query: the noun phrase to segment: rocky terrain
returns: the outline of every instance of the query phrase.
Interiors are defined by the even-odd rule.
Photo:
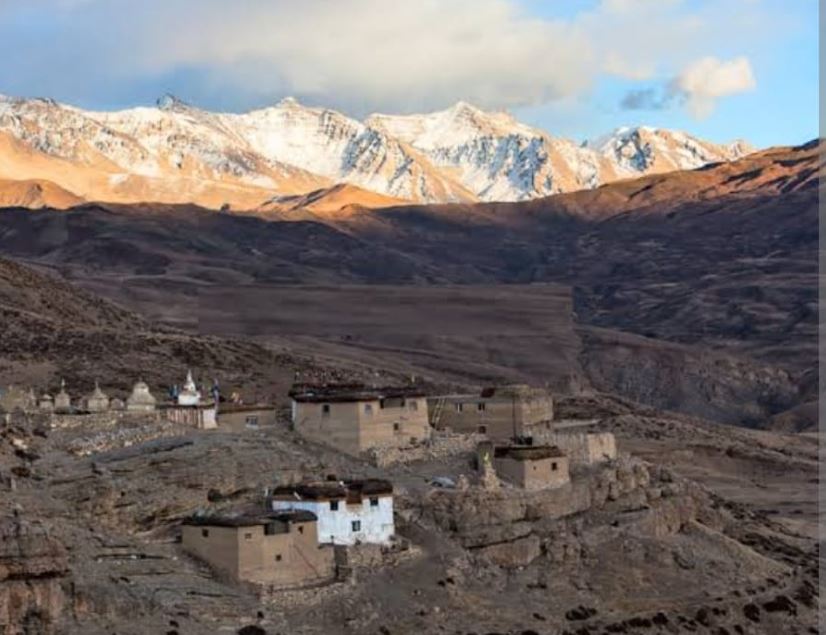
[[[617,433],[622,454],[616,462],[575,470],[571,486],[538,492],[479,488],[472,473],[470,452],[379,468],[302,440],[282,422],[273,428],[230,433],[181,430],[123,448],[118,440],[121,428],[90,424],[50,430],[46,419],[17,416],[0,427],[0,501],[5,551],[0,554],[0,618],[28,626],[24,632],[165,633],[522,633],[816,633],[816,499],[810,483],[816,475],[816,443],[803,437],[737,430],[644,407],[611,397],[595,395],[560,400],[560,415],[596,417],[595,427]],[[374,569],[361,569],[347,581],[330,586],[260,598],[243,589],[218,582],[203,565],[183,554],[176,540],[180,519],[197,509],[256,502],[264,488],[302,475],[327,474],[388,477],[396,483],[397,532],[416,547],[409,557]],[[460,490],[431,489],[427,480],[434,474],[466,475],[471,484]],[[84,439],[106,439],[87,457],[74,453]],[[779,479],[799,494],[780,503]]]
[[[532,199],[554,193],[590,188],[622,178],[698,167],[708,163],[739,158],[752,150],[743,141],[721,146],[681,132],[642,127],[621,129],[592,143],[578,144],[521,123],[505,112],[486,112],[462,102],[440,113],[404,116],[372,115],[362,122],[330,109],[304,106],[289,97],[272,106],[241,114],[205,112],[168,95],[158,100],[157,105],[114,112],[89,112],[48,99],[0,99],[0,178],[12,180],[47,179],[83,200],[128,203],[194,203],[211,208],[254,209],[275,198],[299,196],[344,182],[377,193],[370,203],[380,206],[382,196],[426,203]],[[39,208],[38,198],[17,196],[18,204]],[[51,198],[58,208],[71,205],[70,197]]]

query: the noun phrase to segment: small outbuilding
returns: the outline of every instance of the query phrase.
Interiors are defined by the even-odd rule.
[[[275,406],[266,404],[236,404],[223,402],[218,405],[217,414],[217,420],[222,429],[241,431],[245,429],[256,429],[262,427],[267,427],[275,425],[277,421],[277,410]]]
[[[568,459],[559,448],[552,446],[517,445],[501,446],[494,446],[488,443],[484,443],[479,446],[477,454],[480,466],[487,460],[491,462],[497,476],[502,480],[524,489],[535,490],[559,487],[570,482]]]
[[[318,544],[317,517],[309,511],[296,510],[261,514],[248,514],[196,515],[185,520],[182,526],[182,545],[185,551],[207,563],[221,574],[236,582],[246,582],[277,589],[295,588],[329,582],[335,578],[336,571],[333,547]]]

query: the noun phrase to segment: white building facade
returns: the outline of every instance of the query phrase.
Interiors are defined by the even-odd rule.
[[[371,480],[297,485],[277,488],[270,497],[272,511],[303,510],[312,512],[318,519],[318,539],[320,543],[330,543],[338,545],[373,544],[389,544],[395,532],[393,510],[392,485],[385,481]]]

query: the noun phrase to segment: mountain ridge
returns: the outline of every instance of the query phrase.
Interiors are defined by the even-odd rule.
[[[3,98],[0,102],[0,178],[11,180],[46,179],[85,200],[121,203],[193,203],[212,208],[253,209],[279,196],[301,195],[343,183],[395,199],[426,203],[530,200],[552,194],[590,188],[620,179],[737,159],[752,148],[738,142],[726,145],[710,143],[682,132],[644,127],[627,128],[601,138],[599,148],[554,136],[518,121],[509,113],[484,111],[462,101],[443,111],[421,115],[371,115],[360,121],[328,108],[306,106],[289,97],[274,105],[239,114],[206,111],[167,94],[152,107],[138,107],[112,112],[88,111],[47,99]]]

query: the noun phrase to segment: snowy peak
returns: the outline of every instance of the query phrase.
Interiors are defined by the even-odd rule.
[[[185,110],[190,107],[187,103],[170,93],[166,93],[156,100],[156,105],[160,110],[167,111]]]
[[[593,147],[596,151],[610,160],[622,171],[631,174],[682,169],[693,169],[714,162],[733,160],[752,152],[754,148],[743,142],[722,145],[708,142],[683,132],[642,126],[618,128],[612,133],[588,143],[588,147]]]
[[[404,115],[373,114],[362,122],[331,109],[307,106],[290,96],[271,106],[241,114],[203,111],[168,93],[157,100],[155,107],[140,107],[114,112],[90,112],[44,99],[0,99],[0,141],[12,139],[0,152],[17,152],[15,160],[0,160],[0,178],[47,179],[87,199],[179,202],[256,207],[276,197],[301,195],[343,182],[391,198],[427,203],[463,201],[516,201],[593,187],[621,178],[681,169],[735,159],[752,150],[742,140],[725,145],[707,142],[682,132],[640,126],[621,128],[581,146],[520,122],[507,112],[484,110],[463,101],[438,112]]]
[[[483,137],[502,137],[510,135],[540,136],[544,133],[519,123],[508,112],[487,112],[466,102],[460,101],[448,109],[428,114],[398,115],[373,114],[365,120],[367,125],[381,130],[421,149],[430,150],[452,146]]]

